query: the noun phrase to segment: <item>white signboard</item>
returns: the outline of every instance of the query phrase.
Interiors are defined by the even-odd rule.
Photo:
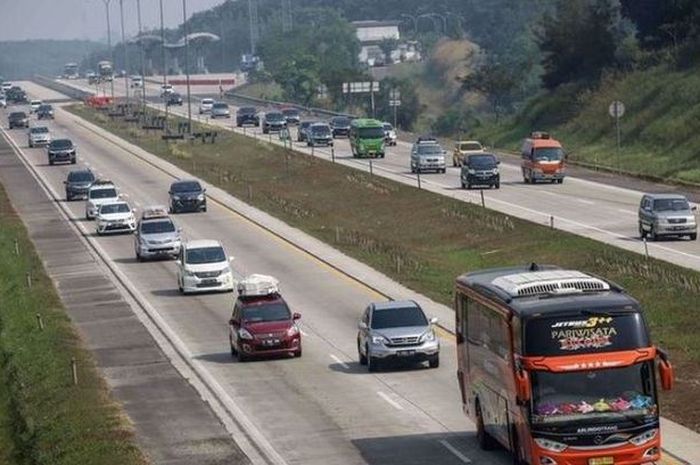
[[[610,104],[609,109],[609,113],[611,117],[616,118],[620,118],[624,115],[625,111],[625,107],[623,103],[620,101],[614,101]]]

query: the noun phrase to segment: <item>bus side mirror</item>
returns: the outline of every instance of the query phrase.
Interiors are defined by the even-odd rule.
[[[661,359],[658,364],[658,368],[661,386],[663,390],[672,390],[674,383],[674,370],[672,365],[666,360]]]
[[[528,403],[531,398],[532,392],[529,375],[528,371],[522,370],[517,370],[515,375],[516,387],[516,391],[517,401],[519,405],[523,405]]]

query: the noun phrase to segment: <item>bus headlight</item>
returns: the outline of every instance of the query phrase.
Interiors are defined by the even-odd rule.
[[[659,429],[652,429],[630,439],[629,442],[635,446],[639,446],[644,444],[650,441],[656,437]]]
[[[546,450],[556,452],[561,452],[565,450],[568,446],[564,444],[544,438],[535,438],[534,440],[538,446]]]

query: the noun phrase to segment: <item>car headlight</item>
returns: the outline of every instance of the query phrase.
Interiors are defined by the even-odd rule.
[[[630,439],[629,442],[636,446],[640,446],[650,441],[656,437],[659,429],[652,429]]]
[[[184,271],[184,275],[190,277],[194,277],[195,275],[195,273],[189,270],[185,269]]]
[[[172,199],[177,201],[181,199],[182,198],[178,195],[173,195]]]
[[[420,337],[420,342],[430,342],[435,341],[436,337],[434,332],[433,330],[429,330]]]
[[[476,170],[474,169],[469,169],[467,170],[469,174],[475,174],[476,172]]]
[[[371,340],[373,344],[378,345],[382,344],[386,344],[389,342],[384,336],[378,335],[374,335],[376,336],[372,336]]]
[[[243,328],[241,328],[238,330],[238,334],[241,339],[250,340],[254,339],[253,338],[252,334],[247,330]]]
[[[292,337],[297,335],[298,333],[299,335],[299,329],[297,325],[295,324],[294,323],[287,331],[287,336]]]
[[[544,438],[535,438],[534,440],[538,446],[546,450],[556,452],[561,452],[565,450],[568,446],[564,444]]]
[[[204,199],[204,194],[199,194],[197,198],[198,201],[203,201]]]
[[[534,168],[532,171],[535,173],[542,174],[543,172],[543,170],[539,168]]]
[[[657,224],[666,224],[667,222],[668,221],[664,218],[658,217],[660,218],[657,218],[653,221]]]

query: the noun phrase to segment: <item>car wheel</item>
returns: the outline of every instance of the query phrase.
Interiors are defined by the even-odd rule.
[[[54,165],[54,161],[53,160],[49,160],[49,165],[52,166]]]
[[[434,355],[436,356],[431,357],[428,363],[430,368],[438,368],[440,364],[439,355],[440,354]]]
[[[493,438],[485,429],[484,420],[479,401],[477,399],[476,404],[477,441],[481,449],[487,451],[494,450],[497,446],[496,442]]]
[[[302,349],[300,348],[292,354],[296,358],[300,358],[302,355]]]
[[[642,240],[646,238],[647,236],[647,234],[643,227],[642,223],[640,222],[639,221],[638,226],[639,235]]]
[[[462,189],[466,189],[467,187],[466,183],[463,181],[461,181],[461,187]]]
[[[472,187],[471,183],[467,183],[466,188],[466,189],[471,190],[472,188]]]
[[[559,184],[563,184],[564,179],[562,178],[563,179],[558,179],[557,182]]]
[[[445,174],[446,172],[446,168],[445,168],[441,170],[441,173]]]
[[[248,361],[249,360],[249,356],[243,353],[243,351],[239,351],[241,350],[237,351],[237,359],[239,363],[244,363]]]
[[[207,212],[207,208],[206,204],[205,204],[202,209],[203,210],[201,211],[206,213]]]
[[[71,160],[71,164],[76,164],[76,158],[72,158]]]
[[[500,189],[500,182],[498,182],[494,185],[495,189]]]
[[[232,358],[238,357],[237,356],[238,353],[234,346],[230,338],[230,353]]]
[[[360,349],[360,345],[359,340],[357,345],[358,349],[358,354],[359,364],[363,366],[367,365],[368,362],[367,357],[366,355],[362,354]]]
[[[654,230],[653,224],[647,234],[647,240],[652,242],[657,240],[657,236]]]
[[[367,356],[368,361],[367,366],[368,364],[368,371],[371,372],[375,372],[379,371],[380,367],[380,361],[377,357],[373,357],[368,353],[368,358]]]
[[[697,233],[693,234],[690,234],[689,237],[691,241],[695,241],[697,238]]]

